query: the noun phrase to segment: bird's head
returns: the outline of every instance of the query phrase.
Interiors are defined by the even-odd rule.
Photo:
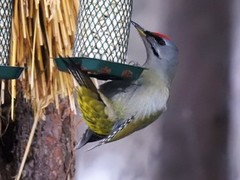
[[[146,48],[147,54],[147,60],[145,66],[145,67],[150,68],[157,69],[161,69],[169,76],[170,80],[171,81],[175,73],[175,69],[178,63],[178,57],[177,59],[178,53],[178,49],[174,42],[166,35],[159,33],[155,32],[151,32],[143,28],[138,24],[132,21],[131,22],[137,30],[143,41]]]

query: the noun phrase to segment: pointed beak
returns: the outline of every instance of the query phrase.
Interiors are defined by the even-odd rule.
[[[140,36],[145,37],[146,35],[144,28],[143,29],[140,25],[135,22],[131,20],[131,22],[133,25],[137,30],[140,35]]]

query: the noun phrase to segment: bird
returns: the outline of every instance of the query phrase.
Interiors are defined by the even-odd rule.
[[[169,97],[170,88],[175,75],[176,70],[178,63],[178,49],[176,45],[169,36],[156,32],[152,32],[145,29],[135,22],[131,20],[131,24],[135,27],[145,46],[147,59],[143,65],[144,70],[137,80],[132,80],[128,79],[122,80],[114,80],[105,82],[97,88],[86,72],[81,70],[81,67],[71,60],[63,60],[69,72],[79,84],[77,91],[77,100],[84,120],[87,126],[87,128],[81,139],[74,148],[79,149],[88,143],[98,141],[98,144],[88,149],[90,150],[101,145],[121,139],[133,133],[146,127],[159,118],[162,113],[166,111]]]

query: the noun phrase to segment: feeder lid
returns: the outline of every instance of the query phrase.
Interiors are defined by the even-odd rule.
[[[125,79],[131,79],[133,80],[138,79],[142,72],[145,68],[114,62],[90,58],[80,57],[69,57],[67,58],[55,58],[55,62],[59,70],[62,71],[68,72],[68,70],[62,59],[66,60],[70,59],[74,61],[75,63],[80,65],[80,66],[83,71],[87,71],[90,77],[94,77],[101,80],[107,80],[112,79],[110,80]]]
[[[23,72],[24,68],[25,67],[10,66],[6,66],[0,65],[0,79],[18,79],[22,72]]]

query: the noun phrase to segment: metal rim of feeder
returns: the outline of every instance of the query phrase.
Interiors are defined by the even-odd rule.
[[[6,0],[4,1],[0,1],[0,79],[17,79],[21,74],[24,68],[20,67],[12,66],[8,66],[9,64],[10,44],[11,40],[11,31],[12,17],[13,5],[13,1],[11,0]]]
[[[124,63],[126,62],[126,57],[128,45],[128,41],[130,30],[130,22],[132,10],[132,6],[133,0],[80,0],[80,9],[78,17],[78,23],[74,46],[73,55],[75,57],[82,57],[96,59],[104,60],[113,62]]]

